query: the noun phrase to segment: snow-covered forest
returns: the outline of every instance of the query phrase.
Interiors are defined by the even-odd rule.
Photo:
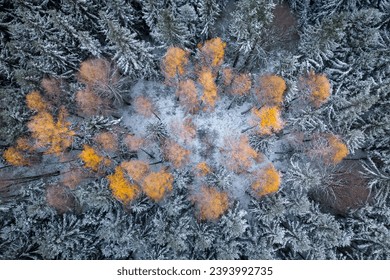
[[[26,0],[0,0],[0,259],[340,259],[390,259],[390,0],[187,0]]]

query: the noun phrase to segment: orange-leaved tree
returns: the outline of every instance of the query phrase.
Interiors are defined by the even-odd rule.
[[[229,205],[229,201],[227,193],[219,191],[213,187],[202,186],[200,190],[200,193],[194,196],[194,200],[199,210],[200,219],[205,220],[216,220],[227,210]]]
[[[109,108],[109,106],[108,102],[93,92],[93,90],[89,87],[86,88],[82,90],[79,90],[76,94],[76,101],[77,105],[84,115],[89,116],[98,115],[100,114],[105,115]]]
[[[45,111],[38,112],[38,114],[32,117],[32,118],[28,124],[28,127],[32,133],[32,135],[36,141],[36,148],[44,148],[46,149],[45,153],[50,154],[54,154],[59,155],[72,145],[73,139],[75,132],[69,128],[71,123],[66,120],[67,116],[67,112],[65,108],[61,107],[58,114],[57,121],[55,121],[53,117],[49,112]]]
[[[166,83],[171,84],[177,78],[183,76],[185,73],[185,68],[188,63],[188,59],[189,53],[186,51],[180,48],[176,47],[169,47],[162,61],[162,70],[165,77]]]
[[[42,96],[37,90],[31,92],[26,95],[26,101],[27,107],[31,110],[37,111],[38,112],[45,111],[48,109],[48,105],[46,101],[44,100]]]
[[[8,163],[15,166],[24,166],[32,164],[28,157],[24,152],[20,150],[16,147],[9,147],[4,151],[3,156],[7,163]]]
[[[334,135],[330,134],[327,138],[328,138],[329,146],[329,157],[330,161],[334,164],[337,164],[341,162],[349,153],[348,149],[345,143],[338,137]]]
[[[130,161],[126,161],[122,162],[120,166],[124,169],[131,179],[136,182],[141,183],[142,181],[149,172],[149,165],[145,162],[141,160],[132,160]]]
[[[98,146],[100,148],[106,152],[110,152],[112,153],[117,151],[118,147],[118,141],[117,136],[110,132],[99,132],[94,138],[94,139]]]
[[[139,96],[134,100],[134,104],[135,110],[137,113],[146,117],[151,117],[156,110],[155,109],[151,99],[147,97],[143,96]]]
[[[183,167],[183,165],[189,162],[190,151],[184,148],[181,145],[171,140],[165,143],[164,151],[164,155],[167,160],[172,163],[172,164],[175,168],[179,168]]]
[[[83,150],[79,155],[80,159],[84,162],[84,166],[91,169],[96,172],[102,167],[110,164],[110,160],[98,154],[92,147],[88,145],[84,145]]]
[[[199,103],[197,95],[197,91],[196,86],[194,81],[190,79],[185,79],[187,80],[180,81],[177,88],[176,93],[176,95],[179,99],[180,104],[185,108],[187,112],[191,113],[195,113],[199,108]]]
[[[8,148],[4,151],[3,156],[7,163],[8,163],[15,166],[23,166],[30,165],[33,163],[32,158],[32,152],[34,151],[34,147],[31,145],[30,141],[26,138],[23,137],[18,139],[17,138],[16,145]]]
[[[209,68],[204,68],[200,71],[199,75],[198,80],[201,85],[202,85],[203,89],[203,94],[200,99],[204,102],[205,106],[209,109],[213,109],[215,105],[217,97],[217,86],[215,82],[215,78],[212,72]]]
[[[259,133],[262,134],[269,135],[282,129],[284,125],[280,115],[280,111],[278,107],[276,106],[265,106],[260,109],[261,110],[255,109],[253,109],[252,112],[255,117],[255,119],[259,118],[259,121],[256,120],[256,121],[258,125]]]
[[[121,89],[124,81],[120,75],[118,70],[115,65],[112,65],[110,61],[102,58],[93,58],[82,62],[80,66],[78,78],[80,81],[86,84],[87,88],[89,88],[95,93],[99,96],[109,101],[113,101],[121,104],[123,101],[123,92]]]
[[[109,181],[109,187],[111,190],[115,198],[126,204],[130,202],[135,199],[135,198],[140,192],[140,188],[135,184],[131,183],[126,179],[124,171],[120,166],[117,166],[114,173],[110,175],[106,176]]]
[[[215,67],[220,66],[223,62],[225,51],[226,43],[222,41],[222,40],[218,37],[205,41],[204,45],[200,44],[199,46],[201,62],[203,66],[208,66]]]
[[[124,137],[124,143],[128,148],[131,151],[136,151],[140,149],[141,149],[145,142],[145,139],[135,135],[129,134]]]
[[[160,171],[156,172],[152,172],[147,175],[144,180],[142,186],[142,188],[146,195],[153,200],[157,202],[161,200],[165,196],[167,192],[171,191],[173,188],[173,176],[168,172],[162,169]]]
[[[256,175],[255,181],[251,186],[256,196],[260,197],[269,194],[277,192],[280,186],[281,182],[281,178],[280,174],[275,168],[271,162],[270,164],[258,171]]]
[[[307,152],[310,157],[316,159],[316,160],[320,159],[326,164],[335,165],[341,162],[349,153],[348,147],[346,145],[341,139],[340,137],[331,133],[319,133],[313,135],[312,139],[308,143]]]
[[[283,102],[283,95],[286,89],[286,84],[283,78],[276,75],[265,75],[260,77],[259,82],[260,84],[256,91],[257,97],[260,103],[265,104],[269,106],[276,106]]]
[[[247,171],[254,163],[261,160],[261,156],[249,145],[249,141],[247,136],[243,134],[238,140],[230,138],[226,138],[224,142],[225,142],[226,152],[227,150],[226,159],[226,164],[228,168],[234,172],[238,173],[242,173]]]
[[[319,107],[320,106],[327,101],[330,96],[330,91],[331,87],[330,83],[328,79],[325,75],[321,74],[315,74],[314,71],[311,71],[306,78],[300,78],[304,85],[307,89],[309,94],[309,98],[312,103],[315,107]]]
[[[93,87],[97,85],[107,85],[110,80],[110,76],[111,66],[109,61],[105,59],[97,58],[93,58],[82,62],[80,65],[79,74],[79,80],[84,83],[88,85]]]
[[[196,175],[200,177],[203,177],[212,172],[212,170],[210,166],[205,162],[201,162],[196,165]]]

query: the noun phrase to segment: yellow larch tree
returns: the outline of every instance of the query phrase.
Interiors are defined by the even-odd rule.
[[[192,113],[194,113],[198,111],[199,107],[199,103],[197,95],[197,91],[196,86],[194,81],[190,79],[185,79],[187,80],[180,81],[177,88],[176,93],[176,95],[179,99],[180,104],[185,108],[187,112]]]
[[[177,47],[172,47],[168,48],[167,52],[162,61],[162,70],[165,77],[167,83],[171,83],[177,76],[183,76],[185,73],[185,68],[188,63],[189,59],[188,60],[189,53],[182,49]]]
[[[210,173],[211,173],[212,170],[210,166],[205,162],[201,162],[197,164],[195,169],[196,171],[196,175],[200,177],[203,177]]]
[[[326,138],[328,138],[329,146],[330,154],[329,152],[330,160],[333,164],[337,164],[341,162],[349,153],[348,149],[345,143],[338,137],[334,135],[330,135]]]
[[[255,117],[255,119],[259,118],[259,121],[256,121],[258,125],[259,133],[262,134],[269,135],[276,132],[280,131],[283,128],[284,124],[281,118],[279,108],[276,106],[265,106],[260,109],[261,110],[253,109],[252,112]]]
[[[96,172],[103,166],[107,165],[111,162],[110,161],[104,157],[98,154],[92,147],[88,145],[84,145],[83,150],[78,157],[84,162],[84,166],[91,169]]]
[[[260,161],[263,158],[249,145],[249,141],[247,136],[243,134],[238,140],[230,138],[226,138],[224,142],[225,142],[225,148],[227,152],[226,157],[226,166],[232,171],[236,173],[242,173],[248,171],[252,165],[256,162]]]
[[[286,84],[283,78],[276,75],[264,75],[259,78],[260,85],[256,90],[258,101],[269,106],[276,106],[281,104],[283,100],[283,95],[286,89]]]
[[[149,172],[149,165],[145,162],[141,160],[133,160],[129,161],[126,161],[122,162],[120,166],[124,169],[131,179],[132,179],[136,182],[141,183],[144,178]]]
[[[124,170],[119,166],[117,166],[114,173],[110,175],[106,176],[109,181],[109,188],[110,188],[112,192],[114,197],[119,200],[123,203],[126,204],[130,202],[135,199],[140,192],[140,188],[135,184],[130,183],[126,178],[125,175]]]
[[[264,168],[257,172],[256,176],[255,181],[252,185],[252,189],[256,195],[256,196],[261,197],[268,194],[274,193],[278,191],[281,183],[281,178],[280,174],[271,163]]]
[[[45,111],[48,109],[48,105],[46,101],[43,98],[41,94],[37,91],[32,91],[26,95],[26,101],[27,107],[31,110],[33,110],[39,112]]]
[[[176,168],[180,168],[184,165],[189,162],[189,159],[190,151],[184,148],[180,145],[174,141],[171,140],[166,142],[164,149],[164,155],[167,160],[172,163],[172,165]]]
[[[210,69],[208,68],[203,68],[199,74],[198,80],[201,85],[202,85],[203,89],[203,94],[200,99],[204,102],[205,106],[209,109],[213,109],[215,106],[216,101],[217,97],[217,86],[215,82],[215,78]]]
[[[4,151],[3,156],[6,161],[7,162],[12,165],[17,166],[24,166],[31,165],[32,163],[31,157],[31,153],[34,152],[34,148],[26,137],[17,138],[16,145],[8,148]]]
[[[330,83],[328,79],[325,75],[321,74],[316,74],[312,70],[307,77],[302,79],[304,85],[308,88],[309,94],[309,98],[312,103],[315,107],[319,107],[324,103],[327,101],[330,96],[330,91],[331,87]]]
[[[227,193],[219,191],[213,187],[202,186],[200,190],[200,193],[194,196],[194,200],[199,210],[200,219],[205,220],[216,220],[228,209],[229,205],[229,201]]]
[[[142,186],[142,188],[146,195],[153,200],[157,202],[161,200],[166,194],[168,192],[172,190],[173,188],[173,176],[168,172],[162,169],[163,170],[161,170],[157,172],[152,172],[147,175],[144,180]]]
[[[202,46],[200,43],[199,48],[200,52],[201,62],[203,66],[208,66],[215,67],[220,66],[223,62],[225,51],[226,43],[221,40],[221,38],[217,37],[206,41]]]
[[[31,163],[28,157],[21,151],[15,147],[9,147],[4,151],[3,156],[7,163],[8,163],[14,166],[26,166],[31,164]]]
[[[73,139],[75,132],[69,128],[71,123],[66,120],[67,116],[67,112],[65,108],[61,106],[56,122],[53,117],[49,112],[45,111],[38,112],[38,114],[32,117],[32,118],[28,124],[28,127],[32,133],[32,135],[36,141],[36,148],[46,148],[45,153],[50,154],[54,154],[59,155],[66,149],[72,145]]]
[[[17,139],[16,144],[16,148],[19,150],[29,152],[33,152],[34,150],[34,148],[31,142],[31,140],[26,137],[21,137]]]

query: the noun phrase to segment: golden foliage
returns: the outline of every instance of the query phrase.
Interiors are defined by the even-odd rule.
[[[260,87],[257,92],[257,94],[259,101],[261,101],[265,104],[271,106],[275,106],[280,104],[283,100],[283,95],[286,89],[286,84],[284,80],[280,77],[276,75],[266,75],[260,77]]]
[[[150,117],[152,116],[154,111],[155,111],[153,104],[150,98],[142,96],[138,96],[134,101],[134,104],[136,112],[146,117]]]
[[[115,198],[126,204],[133,200],[139,193],[140,191],[138,186],[134,184],[131,184],[125,177],[124,171],[121,167],[117,166],[115,169],[115,173],[114,173],[106,177],[109,181],[109,186]]]
[[[16,166],[23,166],[30,165],[30,160],[25,155],[22,151],[19,150],[15,147],[10,147],[6,149],[3,154],[4,159],[10,164]]]
[[[271,163],[264,168],[259,171],[256,177],[256,181],[252,184],[252,189],[258,197],[260,197],[268,194],[277,192],[281,183],[281,177],[279,173]]]
[[[304,83],[308,86],[310,93],[310,101],[317,107],[321,106],[322,104],[326,102],[330,95],[330,83],[326,76],[322,74],[316,74],[312,71],[304,81]]]
[[[144,139],[140,137],[134,135],[128,134],[124,139],[125,146],[126,145],[129,149],[130,151],[134,151],[138,150],[142,147],[144,143]]]
[[[148,197],[155,201],[159,201],[165,196],[167,192],[172,190],[174,188],[172,187],[173,181],[173,176],[169,173],[164,170],[160,170],[159,172],[152,172],[148,174],[145,178],[142,186],[145,193]]]
[[[118,147],[118,140],[116,136],[113,133],[109,132],[101,132],[95,136],[95,140],[98,145],[105,151],[108,152],[113,152],[117,151]]]
[[[109,164],[109,160],[99,155],[92,147],[88,145],[84,145],[83,150],[78,157],[84,162],[84,166],[91,169],[96,172],[97,171],[98,171],[101,166]]]
[[[177,143],[173,141],[167,141],[167,142],[164,148],[164,154],[167,159],[167,160],[171,162],[175,168],[179,168],[183,166],[185,164],[189,162],[189,159],[190,151],[185,149]]]
[[[203,177],[210,173],[212,171],[210,167],[208,166],[206,162],[201,162],[197,164],[196,169],[197,172],[196,172],[198,176]]]
[[[261,159],[261,156],[249,145],[249,141],[247,136],[242,136],[237,140],[229,138],[225,139],[225,146],[227,150],[226,164],[228,168],[234,172],[239,173],[246,172],[253,164]]]
[[[183,76],[185,73],[185,66],[187,65],[188,61],[188,52],[187,52],[180,48],[176,47],[172,47],[168,48],[167,52],[162,62],[162,69],[167,82],[168,81],[176,77],[176,75]]]
[[[228,209],[229,203],[228,197],[227,193],[218,191],[215,187],[207,187],[203,186],[200,191],[201,192],[193,197],[199,209],[200,218],[203,220],[216,220]]]
[[[327,160],[333,164],[337,164],[341,162],[349,153],[347,146],[343,143],[341,139],[334,135],[328,135],[327,139],[329,143],[329,148],[327,157]]]
[[[316,159],[321,158],[325,164],[330,164],[335,165],[341,162],[349,153],[348,149],[344,142],[337,136],[332,134],[315,134],[312,139],[307,150],[310,157]]]
[[[34,148],[30,142],[31,141],[27,138],[25,137],[21,137],[17,139],[16,143],[16,147],[18,150],[25,151],[33,152],[34,150]]]
[[[99,84],[106,84],[109,82],[110,64],[107,60],[99,58],[94,58],[96,59],[89,59],[85,61],[84,61],[80,64],[79,75],[79,80],[84,83],[92,85]]]
[[[201,97],[201,99],[207,107],[212,108],[214,108],[217,97],[217,87],[215,81],[215,79],[210,69],[204,68],[200,73],[198,79],[203,88],[203,94]]]
[[[200,54],[202,61],[203,66],[211,66],[213,67],[220,66],[223,62],[225,51],[226,43],[222,41],[219,37],[217,37],[206,41],[203,45],[200,45]]]
[[[101,114],[105,109],[106,105],[104,104],[103,99],[94,93],[91,88],[87,87],[87,88],[83,90],[79,90],[76,94],[76,100],[77,104],[80,109],[85,115],[90,116]]]
[[[145,162],[141,160],[130,160],[132,161],[128,161],[122,162],[120,166],[122,167],[133,180],[137,182],[141,182],[144,177],[146,176],[149,171],[149,165]]]
[[[270,106],[265,106],[260,109],[261,110],[253,109],[252,112],[256,118],[257,116],[260,120],[258,124],[259,132],[262,134],[268,135],[279,131],[283,128],[283,122],[281,119],[280,115],[280,111],[278,107],[274,106],[268,107]]]
[[[181,81],[179,83],[176,92],[176,94],[179,99],[181,105],[185,108],[187,112],[191,113],[195,113],[199,108],[197,95],[197,91],[194,80],[188,79],[187,80]]]
[[[44,111],[48,109],[48,106],[41,95],[38,91],[33,91],[26,95],[26,99],[27,107],[32,110],[38,111],[39,112]]]
[[[232,82],[231,89],[232,94],[240,96],[242,96],[246,94],[250,91],[251,87],[252,84],[251,79],[249,74],[240,74],[235,76]]]
[[[28,122],[28,127],[36,141],[36,146],[39,148],[47,148],[46,153],[49,154],[53,153],[57,155],[61,153],[67,148],[71,146],[75,132],[69,129],[70,122],[66,121],[67,113],[64,107],[61,107],[56,122],[51,114],[45,111],[40,111],[37,115],[33,116],[29,123]]]

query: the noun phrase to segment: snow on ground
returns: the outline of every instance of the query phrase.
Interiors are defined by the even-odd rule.
[[[149,81],[139,81],[132,87],[131,94],[133,100],[138,97],[141,96],[150,98],[153,102],[155,109],[156,116],[146,117],[136,113],[132,105],[123,110],[123,124],[129,128],[136,136],[147,137],[147,128],[148,124],[158,122],[158,117],[166,126],[168,131],[169,137],[179,143],[185,148],[191,151],[190,162],[186,167],[194,168],[200,162],[205,161],[213,167],[226,166],[226,161],[229,160],[224,152],[226,140],[228,138],[238,139],[243,135],[242,131],[250,126],[248,121],[251,113],[241,114],[253,105],[248,102],[239,105],[235,104],[228,110],[231,101],[231,97],[225,96],[219,96],[213,111],[200,111],[195,114],[187,114],[176,99],[174,89],[161,83]],[[248,196],[244,194],[253,180],[249,173],[241,174],[237,174],[230,172],[231,185],[227,191],[237,199],[244,205],[248,203]],[[185,118],[191,118],[192,122],[195,126],[197,135],[193,141],[184,142],[178,137],[176,129],[178,123],[182,123]],[[264,156],[262,161],[257,163],[255,161],[248,172],[253,172],[262,168],[271,162]],[[149,159],[145,153],[138,154],[144,160],[157,161],[161,158],[154,160]],[[212,148],[209,150],[204,147],[207,141],[211,142]]]

